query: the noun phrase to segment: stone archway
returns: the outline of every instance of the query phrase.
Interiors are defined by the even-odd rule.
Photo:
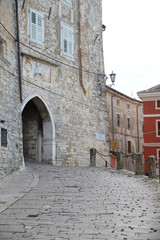
[[[35,96],[27,99],[23,105],[22,110],[23,133],[23,148],[24,158],[30,159],[38,161],[48,162],[54,164],[55,162],[55,131],[53,119],[46,105],[39,96]]]

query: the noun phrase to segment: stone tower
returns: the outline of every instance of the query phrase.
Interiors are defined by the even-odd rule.
[[[103,53],[102,28],[102,5],[101,0],[58,0],[40,0],[18,1],[18,17],[21,73],[21,79],[19,77],[18,64],[17,36],[16,15],[16,1],[0,1],[0,8],[2,12],[0,16],[2,35],[0,35],[1,46],[4,45],[9,57],[2,56],[0,59],[3,68],[0,67],[2,88],[0,92],[1,128],[5,127],[7,140],[7,146],[0,146],[0,168],[5,169],[6,167],[10,169],[22,165],[23,157],[34,160],[49,162],[56,165],[77,166],[90,166],[90,149],[95,148],[102,153],[108,154],[108,145],[106,141],[107,135],[107,114],[105,98],[105,87]],[[105,162],[101,159],[97,157],[96,166],[105,166]],[[11,9],[5,13],[5,8]],[[21,92],[21,100],[21,104],[19,98]],[[21,85],[17,85],[21,81]]]

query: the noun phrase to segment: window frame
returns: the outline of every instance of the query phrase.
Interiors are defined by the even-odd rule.
[[[118,98],[116,98],[116,105],[119,106],[120,106],[120,99]]]
[[[144,131],[144,120],[141,120],[141,127],[143,133]]]
[[[1,120],[0,121],[0,147],[4,147],[7,148],[8,146],[8,133],[7,128],[4,122],[6,122]],[[6,134],[6,143],[4,146],[3,142],[3,138],[2,140],[3,135],[2,137],[2,131],[5,130]]]
[[[37,45],[43,46],[44,42],[44,18],[43,14],[38,11],[35,10],[31,8],[29,10],[29,41],[32,43],[39,44]],[[35,25],[32,21],[32,13],[34,13],[36,17],[35,16],[36,20],[36,22]],[[35,36],[36,34],[35,40],[32,33],[32,29],[33,30],[35,31]],[[39,22],[38,18],[40,19],[41,23],[41,27],[39,27],[38,22]],[[34,27],[35,29],[35,30],[33,29]],[[41,40],[38,39],[41,38]]]
[[[130,104],[128,103],[126,103],[126,106],[128,110],[131,108]]]
[[[65,22],[61,22],[61,55],[66,57],[72,60],[73,60],[74,56],[74,31],[73,27],[69,26],[70,25],[63,23]],[[64,40],[66,40],[66,44],[68,45],[66,45],[67,51],[64,50],[65,46],[64,48]],[[65,29],[67,31],[66,35],[67,35],[67,37],[63,36],[65,35],[65,31],[64,33]],[[68,35],[71,34],[71,39],[70,36],[68,36]],[[69,53],[69,52],[71,48],[71,53]],[[69,46],[71,43],[71,47]],[[71,32],[69,33],[69,30]]]
[[[155,103],[156,109],[160,109],[160,106],[158,108],[158,100],[160,105],[160,100],[160,99],[156,100]]]
[[[121,118],[120,113],[117,112],[116,115],[116,123],[117,127],[120,127],[121,125]],[[119,115],[119,120],[118,118]]]
[[[131,119],[128,115],[127,117],[127,129],[130,130],[131,130]],[[129,121],[128,122],[128,120],[129,120]]]
[[[155,167],[158,167],[160,155],[160,149],[157,149],[157,156],[156,160],[157,166]],[[160,167],[160,166],[159,165],[159,167]]]
[[[130,154],[132,153],[132,142],[129,140],[127,140],[127,153]],[[130,147],[129,145],[130,142]],[[129,150],[130,150],[130,151],[129,152]]]
[[[160,119],[159,119],[157,120],[156,121],[156,137],[160,137]],[[159,124],[159,129],[158,127]]]

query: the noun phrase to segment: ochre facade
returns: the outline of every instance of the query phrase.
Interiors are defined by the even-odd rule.
[[[122,154],[123,162],[123,168],[128,170],[135,171],[135,154],[143,154],[143,103],[140,101],[132,98],[114,89],[107,86],[106,89],[107,108],[109,116],[108,117],[109,144],[111,153],[115,152],[119,152]],[[112,142],[113,140],[117,142],[117,146],[114,150],[112,147]]]

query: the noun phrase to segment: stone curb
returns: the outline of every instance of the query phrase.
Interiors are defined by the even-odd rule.
[[[19,170],[13,173],[8,175],[1,179],[0,184],[0,213],[4,211],[10,206],[12,205],[20,199],[37,185],[39,181],[39,175],[34,173],[33,171],[29,170],[25,167],[25,168]],[[18,184],[21,183],[21,185],[20,189],[15,188],[15,192],[14,190],[14,186],[12,189],[12,185],[13,183],[16,187],[16,184]],[[26,181],[27,179],[28,183],[26,185]],[[10,193],[10,189],[12,190]],[[23,182],[22,180],[23,177]]]

